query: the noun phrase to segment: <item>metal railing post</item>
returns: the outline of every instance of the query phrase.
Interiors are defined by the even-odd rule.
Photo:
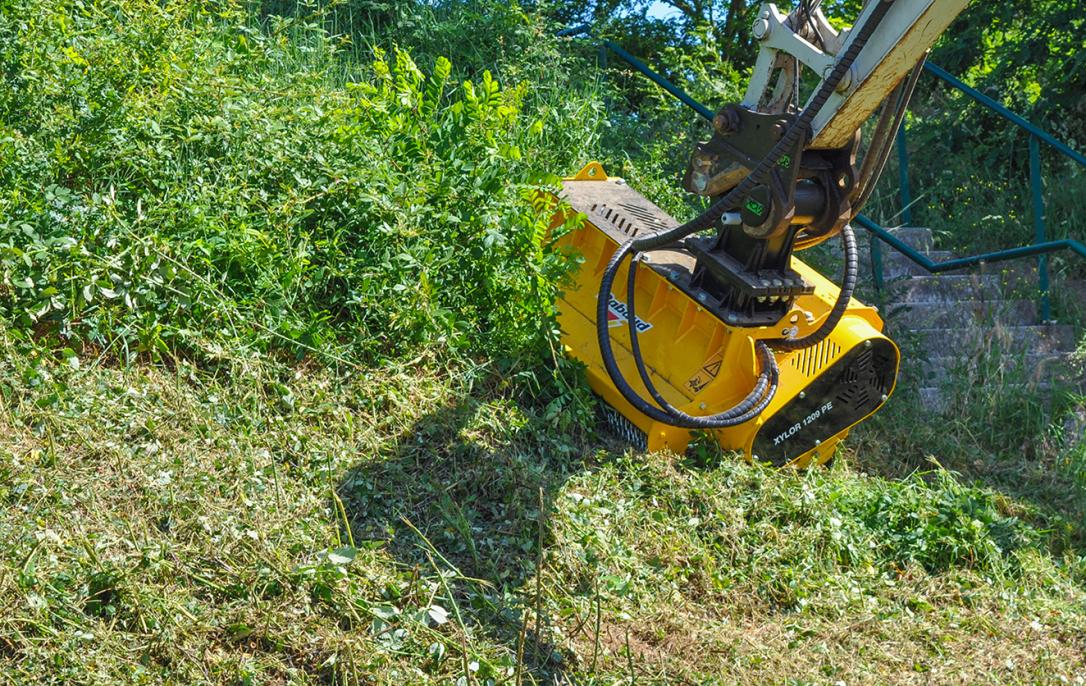
[[[1031,134],[1029,140],[1030,172],[1032,199],[1032,210],[1035,235],[1034,244],[1046,243],[1045,206],[1041,174],[1040,147],[1038,137]],[[1051,311],[1048,254],[1041,254],[1038,258],[1038,285],[1040,293],[1041,318],[1043,323],[1051,321]]]
[[[899,167],[900,190],[902,205],[902,220],[907,225],[912,225],[912,209],[911,186],[909,180],[909,160],[905,127],[905,120],[903,119],[897,133],[897,144]]]

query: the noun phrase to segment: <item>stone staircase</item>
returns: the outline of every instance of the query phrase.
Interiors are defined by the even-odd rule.
[[[1036,291],[1036,262],[1031,260],[1006,263],[962,272],[933,275],[885,244],[882,248],[885,302],[882,311],[888,333],[904,349],[899,389],[916,391],[928,406],[945,410],[955,383],[987,386],[994,384],[1040,393],[1071,384],[1086,392],[1086,375],[1072,357],[1079,343],[1074,325],[1063,323],[1040,323],[1036,298],[1030,298]],[[938,263],[954,257],[951,252],[934,250],[932,231],[925,228],[903,227],[892,231],[897,237]],[[861,239],[861,285],[873,286],[869,239]],[[1086,285],[1066,285],[1086,291]]]

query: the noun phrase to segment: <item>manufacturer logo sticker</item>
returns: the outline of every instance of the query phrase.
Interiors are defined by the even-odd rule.
[[[608,314],[608,328],[615,328],[626,325],[628,318],[628,308],[626,304],[619,300],[612,294],[609,299]],[[638,317],[636,317],[635,326],[638,333],[645,333],[653,328],[652,324]]]

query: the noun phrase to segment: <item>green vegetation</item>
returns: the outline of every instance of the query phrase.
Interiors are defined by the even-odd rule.
[[[596,117],[591,104],[572,110],[527,103],[527,80],[503,89],[488,71],[462,83],[450,80],[450,61],[436,58],[425,77],[405,50],[381,51],[359,64],[313,21],[271,18],[259,25],[233,4],[196,11],[186,2],[153,9],[139,2],[80,7],[60,2],[30,2],[7,11],[3,30],[5,70],[14,75],[3,94],[5,177],[2,203],[5,287],[0,308],[22,330],[47,328],[79,342],[157,355],[179,350],[313,348],[369,361],[437,339],[480,352],[513,354],[534,343],[562,268],[541,244],[547,217],[532,206],[531,192],[553,170],[573,165],[574,138],[591,138]]]
[[[946,682],[1069,683],[1082,673],[1086,563],[1077,548],[1081,529],[1052,517],[1045,505],[1002,495],[941,471],[895,478],[865,475],[859,455],[829,470],[789,474],[745,465],[705,449],[684,459],[626,453],[616,444],[555,429],[541,407],[489,368],[427,360],[382,366],[347,378],[305,365],[285,379],[258,365],[209,374],[185,362],[175,369],[52,364],[34,370],[6,343],[7,377],[35,379],[46,373],[65,397],[43,408],[33,382],[19,382],[4,418],[0,533],[5,564],[0,590],[8,610],[0,621],[3,673],[15,683],[454,683],[467,672],[473,683],[549,683],[556,676],[575,682],[611,683],[635,676],[639,683],[711,682],[878,683]],[[871,440],[870,432],[854,446],[862,454]]]
[[[0,9],[0,311],[0,684],[265,684],[1082,683],[1086,676],[1086,448],[1063,428],[1076,399],[1044,405],[1007,387],[971,385],[947,417],[934,417],[906,393],[855,434],[832,467],[797,474],[749,466],[702,443],[686,456],[635,453],[595,428],[590,397],[557,348],[550,302],[572,260],[547,243],[550,206],[536,193],[595,156],[676,212],[687,211],[672,175],[696,129],[689,117],[630,80],[600,79],[590,50],[554,38],[546,15],[481,1],[284,3],[11,0]],[[735,68],[721,60],[704,67],[719,95],[738,89]],[[677,42],[668,53],[699,70],[694,48]],[[622,106],[642,102],[641,117]]]

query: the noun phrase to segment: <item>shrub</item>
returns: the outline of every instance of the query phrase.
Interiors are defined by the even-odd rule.
[[[434,339],[459,350],[508,355],[534,347],[548,331],[555,285],[566,266],[542,241],[548,216],[530,201],[535,188],[554,183],[551,164],[583,154],[571,144],[579,130],[590,141],[594,118],[571,118],[568,110],[525,104],[530,92],[526,83],[501,85],[487,70],[459,86],[450,84],[451,62],[438,58],[426,76],[405,50],[377,51],[369,67],[349,70],[339,41],[316,21],[271,17],[256,23],[241,5],[228,0],[201,4],[114,0],[91,7],[52,0],[21,0],[0,19],[0,64],[10,85],[0,95],[0,270],[0,312],[23,330],[131,352],[212,351],[242,346],[299,351],[332,347],[363,361],[403,353]],[[555,128],[565,131],[564,149],[555,150]]]

